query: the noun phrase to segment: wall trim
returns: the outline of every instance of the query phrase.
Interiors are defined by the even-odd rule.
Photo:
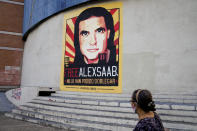
[[[11,35],[22,36],[22,33],[12,32],[4,31],[0,31],[0,34],[6,34]]]
[[[18,2],[7,0],[0,0],[0,2],[4,2],[14,4],[19,5],[23,5],[24,7],[24,3],[20,2]]]
[[[22,51],[24,50],[20,48],[16,48],[6,47],[0,47],[0,50],[7,50],[18,51]]]

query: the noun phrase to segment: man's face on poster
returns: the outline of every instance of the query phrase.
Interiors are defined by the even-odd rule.
[[[79,36],[80,50],[82,54],[83,55],[84,55],[86,61],[96,61],[93,63],[97,63],[98,61],[98,55],[101,53],[105,53],[107,49],[107,41],[109,37],[110,33],[110,30],[107,30],[107,29],[103,15],[99,17],[93,16],[89,18],[80,22],[79,25]]]

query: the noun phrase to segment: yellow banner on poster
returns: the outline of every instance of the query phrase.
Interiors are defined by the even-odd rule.
[[[105,4],[93,6],[77,10],[64,14],[63,39],[63,56],[62,60],[60,86],[60,90],[67,91],[91,92],[106,93],[122,93],[122,27],[122,2],[113,2]]]

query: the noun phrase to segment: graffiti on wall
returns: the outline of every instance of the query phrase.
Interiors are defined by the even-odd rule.
[[[12,92],[12,97],[17,100],[20,100],[21,98],[21,88],[16,88],[18,89],[13,89]]]
[[[77,11],[73,13],[66,14],[64,20],[64,40],[63,44],[64,48],[64,58],[62,61],[61,85],[60,90],[72,91],[93,92],[112,93],[121,93],[122,89],[121,85],[122,81],[122,69],[121,71],[122,63],[122,58],[121,60],[122,52],[122,37],[121,33],[122,28],[121,23],[121,12],[122,10],[120,2],[116,2],[108,4],[92,7]]]

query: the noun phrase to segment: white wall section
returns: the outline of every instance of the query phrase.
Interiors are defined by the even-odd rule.
[[[197,54],[197,25],[196,27],[197,19],[197,0],[148,0],[122,0],[123,4],[123,58],[123,93],[131,93],[134,89],[141,88],[146,88],[153,91],[158,91],[170,93],[180,92],[185,93],[197,92],[197,60],[196,62]],[[22,79],[21,86],[24,87],[51,87],[59,91],[61,65],[62,51],[63,15],[70,11],[66,11],[52,17],[44,22],[30,33],[25,44],[23,63]]]

